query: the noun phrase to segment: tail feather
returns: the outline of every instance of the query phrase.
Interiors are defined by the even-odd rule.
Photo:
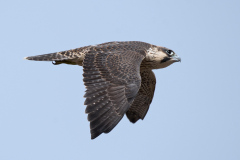
[[[38,61],[54,61],[54,63],[55,65],[62,64],[62,63],[74,65],[78,65],[82,66],[82,62],[84,58],[85,54],[85,50],[82,50],[86,48],[82,47],[84,48],[78,48],[76,49],[53,53],[40,55],[34,56],[25,57],[24,59]]]
[[[72,59],[71,57],[67,56],[64,55],[66,54],[60,54],[63,52],[58,52],[54,53],[46,54],[34,56],[25,57],[24,59],[38,61],[54,61],[61,60]]]

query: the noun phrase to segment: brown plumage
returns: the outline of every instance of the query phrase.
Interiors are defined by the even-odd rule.
[[[173,63],[181,60],[173,51],[163,47],[157,46],[142,42],[134,41],[129,41],[125,42],[110,42],[92,46],[88,46],[61,52],[29,57],[25,58],[29,60],[44,61],[54,61],[54,64],[57,65],[62,63],[83,66],[83,80],[86,87],[86,93],[84,96],[86,99],[84,104],[87,105],[86,110],[90,122],[91,138],[94,139],[102,133],[109,133],[118,123],[123,117],[125,113],[130,121],[134,123],[140,119],[144,119],[147,112],[152,101],[154,93],[156,81],[155,76],[152,70],[166,67]]]

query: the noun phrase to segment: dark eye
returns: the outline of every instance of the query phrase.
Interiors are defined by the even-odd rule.
[[[172,50],[167,50],[167,52],[166,50],[167,54],[171,56],[175,54],[174,53]]]

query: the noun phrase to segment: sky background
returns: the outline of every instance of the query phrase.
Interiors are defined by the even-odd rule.
[[[240,23],[240,0],[205,0],[199,1],[181,0],[123,0],[119,1],[107,0],[70,0],[66,1],[60,0],[12,0],[6,1],[0,0],[0,53],[1,57],[0,72],[0,160],[91,160],[95,159],[116,160],[128,159],[153,160],[240,160],[240,154]],[[111,41],[131,41],[129,40],[142,41],[172,49],[182,58],[182,63],[176,63],[166,68],[154,71],[157,79],[157,83],[153,101],[144,120],[132,125],[125,116],[118,125],[108,134],[103,134],[94,140],[90,139],[89,123],[86,116],[83,96],[85,89],[82,79],[82,68],[77,66],[63,65],[54,66],[49,62],[43,62],[25,61],[23,57],[61,51]]]

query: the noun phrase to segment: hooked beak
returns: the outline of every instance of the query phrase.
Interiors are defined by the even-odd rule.
[[[176,62],[181,62],[181,58],[178,56],[176,55],[171,58]]]

